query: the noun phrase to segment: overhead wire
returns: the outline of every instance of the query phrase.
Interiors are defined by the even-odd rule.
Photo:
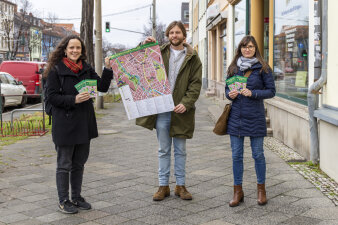
[[[113,13],[104,15],[101,17],[107,17],[119,15],[135,11],[152,6],[152,4],[148,4],[148,5],[143,6],[132,9],[127,10],[120,12]],[[56,18],[55,20],[61,20],[65,21],[66,19],[66,21],[71,20],[77,20],[82,18],[68,18],[60,19]],[[41,18],[44,19],[50,19],[48,18]]]

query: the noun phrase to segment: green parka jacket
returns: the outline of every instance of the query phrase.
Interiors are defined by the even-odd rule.
[[[187,49],[187,53],[185,58],[180,69],[176,80],[175,87],[172,94],[173,96],[174,105],[182,104],[187,108],[186,112],[180,114],[172,111],[171,115],[170,136],[173,137],[189,139],[193,137],[193,135],[195,124],[195,103],[199,97],[201,88],[202,80],[202,65],[200,60],[197,54],[189,44],[183,44]],[[144,117],[136,119],[136,124],[143,127],[147,128],[151,130],[155,128],[156,124],[157,115],[152,115]],[[161,51],[167,75],[169,72],[170,43],[161,46]]]

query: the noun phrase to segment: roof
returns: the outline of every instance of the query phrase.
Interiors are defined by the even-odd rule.
[[[54,24],[55,26],[59,26],[63,27],[68,30],[74,30],[74,24]]]
[[[16,4],[6,0],[0,0],[0,2],[2,2],[13,5],[17,5]]]

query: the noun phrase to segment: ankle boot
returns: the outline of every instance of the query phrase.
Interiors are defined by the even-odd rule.
[[[265,205],[267,203],[266,192],[265,188],[265,184],[257,184],[257,201],[258,205]]]
[[[176,196],[178,196],[183,200],[192,200],[192,195],[189,193],[184,185],[182,186],[176,185],[175,190],[174,192]]]
[[[232,200],[230,201],[229,206],[231,207],[235,207],[239,205],[239,204],[241,204],[239,203],[244,201],[244,193],[242,189],[242,185],[234,185],[234,195]]]
[[[160,186],[158,190],[153,196],[153,201],[161,201],[165,199],[165,197],[171,196],[170,195],[170,190],[169,186]]]

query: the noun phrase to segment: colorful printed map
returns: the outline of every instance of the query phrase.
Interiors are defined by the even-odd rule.
[[[129,119],[165,112],[172,111],[174,106],[170,89],[170,85],[168,81],[159,46],[157,43],[151,43],[139,46],[136,48],[119,53],[110,57],[111,61],[111,65],[114,72],[124,105]]]

